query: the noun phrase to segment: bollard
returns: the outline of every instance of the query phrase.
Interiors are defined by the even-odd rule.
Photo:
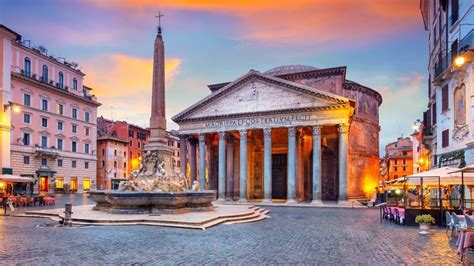
[[[64,220],[64,225],[67,226],[72,226],[72,204],[65,204],[65,208],[64,215],[65,213]]]

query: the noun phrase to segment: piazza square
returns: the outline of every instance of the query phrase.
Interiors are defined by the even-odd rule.
[[[1,264],[145,264],[153,265],[200,264],[235,265],[285,264],[474,264],[474,130],[472,102],[474,53],[474,0],[340,1],[262,2],[228,1],[188,2],[172,1],[0,1],[0,156],[0,203]]]

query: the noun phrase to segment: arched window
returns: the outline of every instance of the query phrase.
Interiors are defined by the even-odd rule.
[[[42,81],[46,83],[48,82],[48,69],[47,65],[43,65],[42,68]]]
[[[28,76],[32,75],[31,74],[31,62],[29,58],[27,57],[25,57],[24,62],[24,74]]]
[[[464,126],[466,123],[466,88],[464,84],[461,85],[454,90],[454,125],[457,126]]]
[[[59,88],[61,88],[62,89],[64,85],[64,80],[63,73],[60,71],[58,75],[58,84]]]
[[[78,84],[78,82],[76,78],[74,78],[73,81],[73,89],[76,90],[77,90]]]

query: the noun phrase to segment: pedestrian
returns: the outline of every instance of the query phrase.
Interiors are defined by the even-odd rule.
[[[8,202],[8,198],[7,196],[3,196],[2,201],[2,205],[4,212],[4,216],[8,215],[7,214]]]

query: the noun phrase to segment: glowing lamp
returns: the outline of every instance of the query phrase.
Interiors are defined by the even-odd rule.
[[[465,58],[462,56],[457,56],[454,61],[454,62],[457,67],[461,67],[465,62]]]
[[[395,194],[400,195],[401,192],[400,189],[396,189],[395,192]]]
[[[14,113],[18,113],[22,110],[21,109],[19,106],[15,105],[14,105],[12,109]]]
[[[419,158],[419,163],[422,164],[424,163],[424,159],[423,158]]]

